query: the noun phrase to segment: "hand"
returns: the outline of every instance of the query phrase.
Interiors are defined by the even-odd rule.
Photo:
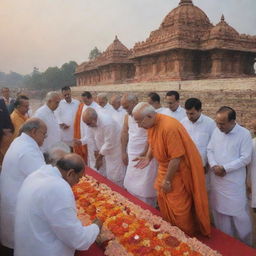
[[[94,151],[94,157],[97,158],[99,153],[99,151]]]
[[[172,188],[171,190],[171,182],[169,181],[164,180],[161,186],[162,189],[165,194],[166,192],[166,194],[171,192]]]
[[[128,159],[128,155],[125,151],[125,153],[122,153],[122,160],[125,166],[128,166],[129,158]]]
[[[103,164],[103,155],[99,154],[98,155],[96,159],[95,166],[95,167],[98,171]]]
[[[82,145],[82,144],[81,140],[75,138],[74,140],[73,138],[73,144],[74,146],[78,146]]]
[[[102,227],[103,223],[97,218],[93,220],[93,224],[96,224],[99,228],[100,230]]]
[[[61,123],[60,125],[59,123],[60,128],[64,130],[68,129],[70,126],[66,125],[65,123]]]
[[[134,167],[141,169],[143,169],[149,165],[150,161],[151,161],[148,157],[144,156],[145,157],[138,157],[132,160],[133,161],[138,161]]]
[[[223,177],[226,175],[226,172],[224,168],[222,167],[224,166],[213,166],[212,169],[214,172],[216,176]]]

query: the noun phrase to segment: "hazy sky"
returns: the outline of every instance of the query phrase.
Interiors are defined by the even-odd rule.
[[[146,39],[151,31],[157,29],[164,18],[170,11],[178,5],[179,0],[0,0],[0,50],[0,71],[8,72],[13,71],[25,74],[30,73],[34,67],[38,67],[43,72],[48,66],[60,66],[64,63],[73,60],[79,64],[88,59],[89,51],[96,46],[102,51],[114,40],[115,34],[128,48],[132,48],[135,42],[142,41]],[[239,32],[256,35],[256,0],[193,0],[194,4],[201,8],[208,16],[213,24],[218,23],[223,12],[227,22]]]

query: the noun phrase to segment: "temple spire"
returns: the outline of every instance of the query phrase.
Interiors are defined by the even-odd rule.
[[[222,22],[225,21],[225,18],[223,14],[222,13],[221,20]]]
[[[180,5],[189,4],[193,4],[192,0],[180,0],[179,6]]]

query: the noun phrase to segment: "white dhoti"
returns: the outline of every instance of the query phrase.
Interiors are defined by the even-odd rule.
[[[156,177],[157,171],[157,163],[155,159],[153,159],[147,167],[143,169],[141,169],[134,167],[136,163],[132,160],[139,156],[134,154],[128,154],[129,160],[124,181],[124,186],[129,192],[145,202],[148,203],[148,202],[147,198],[151,198],[149,201],[152,201],[152,198],[157,198],[156,197],[156,192],[153,186]]]

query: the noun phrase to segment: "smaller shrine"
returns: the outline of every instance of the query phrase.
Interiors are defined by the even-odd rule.
[[[95,60],[83,63],[77,67],[75,74],[78,86],[86,85],[101,84],[110,84],[128,82],[133,79],[135,70],[134,66],[132,62],[129,58],[131,53],[119,40],[116,36],[112,44],[99,56]]]

